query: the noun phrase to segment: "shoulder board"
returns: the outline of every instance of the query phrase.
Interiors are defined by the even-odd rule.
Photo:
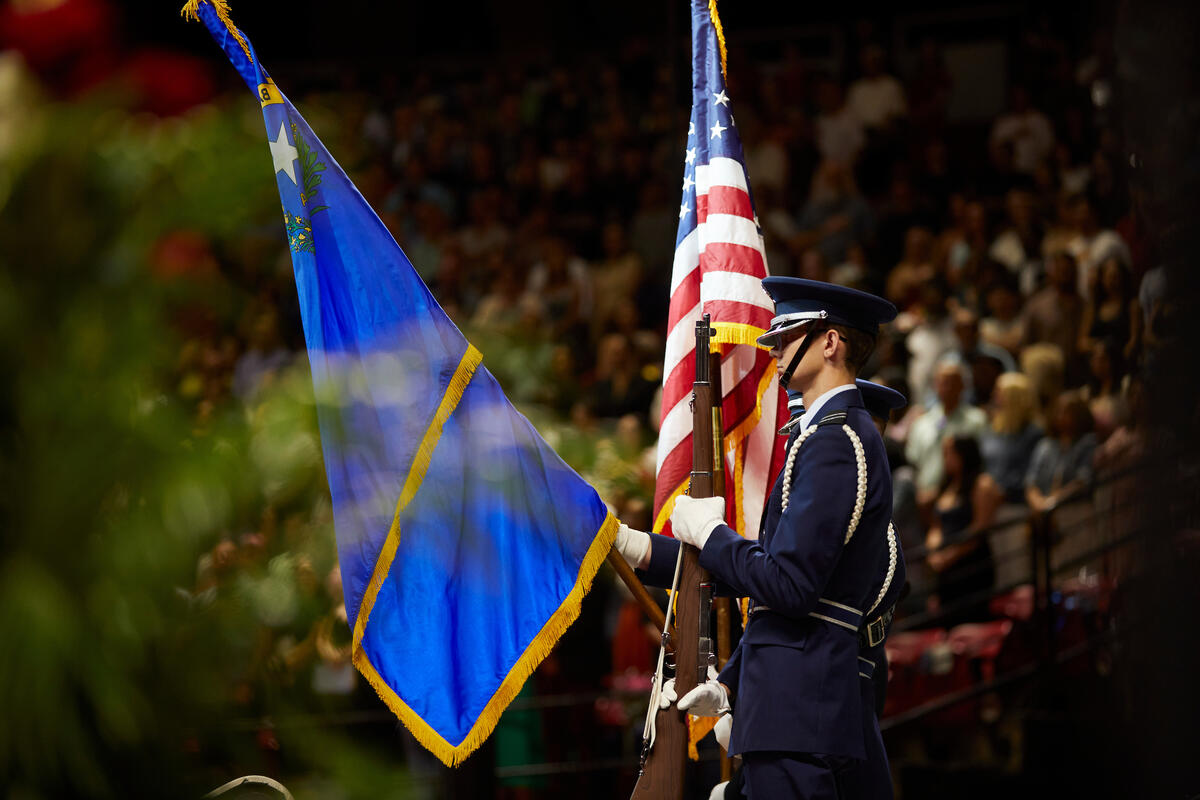
[[[817,424],[818,426],[835,425],[841,425],[846,423],[848,417],[846,411],[837,411],[829,414],[820,419]]]

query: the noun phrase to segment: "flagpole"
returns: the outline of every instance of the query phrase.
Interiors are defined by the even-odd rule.
[[[661,634],[665,624],[665,617],[664,613],[637,577],[632,568],[614,547],[608,555],[608,562],[630,591],[644,612]]]

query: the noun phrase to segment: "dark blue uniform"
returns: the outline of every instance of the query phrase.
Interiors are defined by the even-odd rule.
[[[742,638],[719,678],[733,693],[734,720],[729,752],[743,754],[750,797],[868,797],[866,776],[855,775],[865,759],[885,758],[874,715],[873,691],[864,689],[861,676],[859,635],[866,609],[875,602],[888,562],[887,529],[891,514],[891,480],[883,443],[856,389],[832,395],[819,412],[822,420],[834,419],[808,436],[794,458],[787,511],[783,510],[784,471],[779,475],[769,499],[758,542],[746,540],[724,524],[712,531],[699,560],[731,594],[750,597],[753,610]],[[648,576],[651,582],[668,583],[675,567],[675,540],[654,536]],[[858,453],[843,425],[848,426],[860,442],[866,477],[861,513],[848,542],[846,537],[856,505],[859,479]],[[794,429],[787,440],[789,453],[801,431]]]

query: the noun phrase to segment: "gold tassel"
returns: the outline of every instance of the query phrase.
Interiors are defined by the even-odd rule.
[[[227,0],[187,0],[181,10],[181,15],[186,19],[192,21],[199,21],[198,10],[201,2],[208,2],[212,7],[218,18],[225,26],[228,31],[240,45],[248,60],[253,61],[253,57],[247,42],[239,30],[233,24],[229,15],[229,6]]]
[[[709,0],[710,17],[714,26],[719,46],[721,62],[721,66],[723,78],[727,78],[726,70],[727,52],[723,29],[717,10],[717,5],[716,0]]]

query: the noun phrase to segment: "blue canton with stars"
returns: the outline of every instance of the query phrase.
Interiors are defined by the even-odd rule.
[[[706,165],[714,158],[730,158],[744,165],[744,153],[733,116],[722,70],[720,48],[707,4],[694,3],[692,16],[693,32],[693,75],[700,76],[693,87],[693,102],[684,159],[685,163],[676,247],[697,227],[695,178],[697,166]]]

